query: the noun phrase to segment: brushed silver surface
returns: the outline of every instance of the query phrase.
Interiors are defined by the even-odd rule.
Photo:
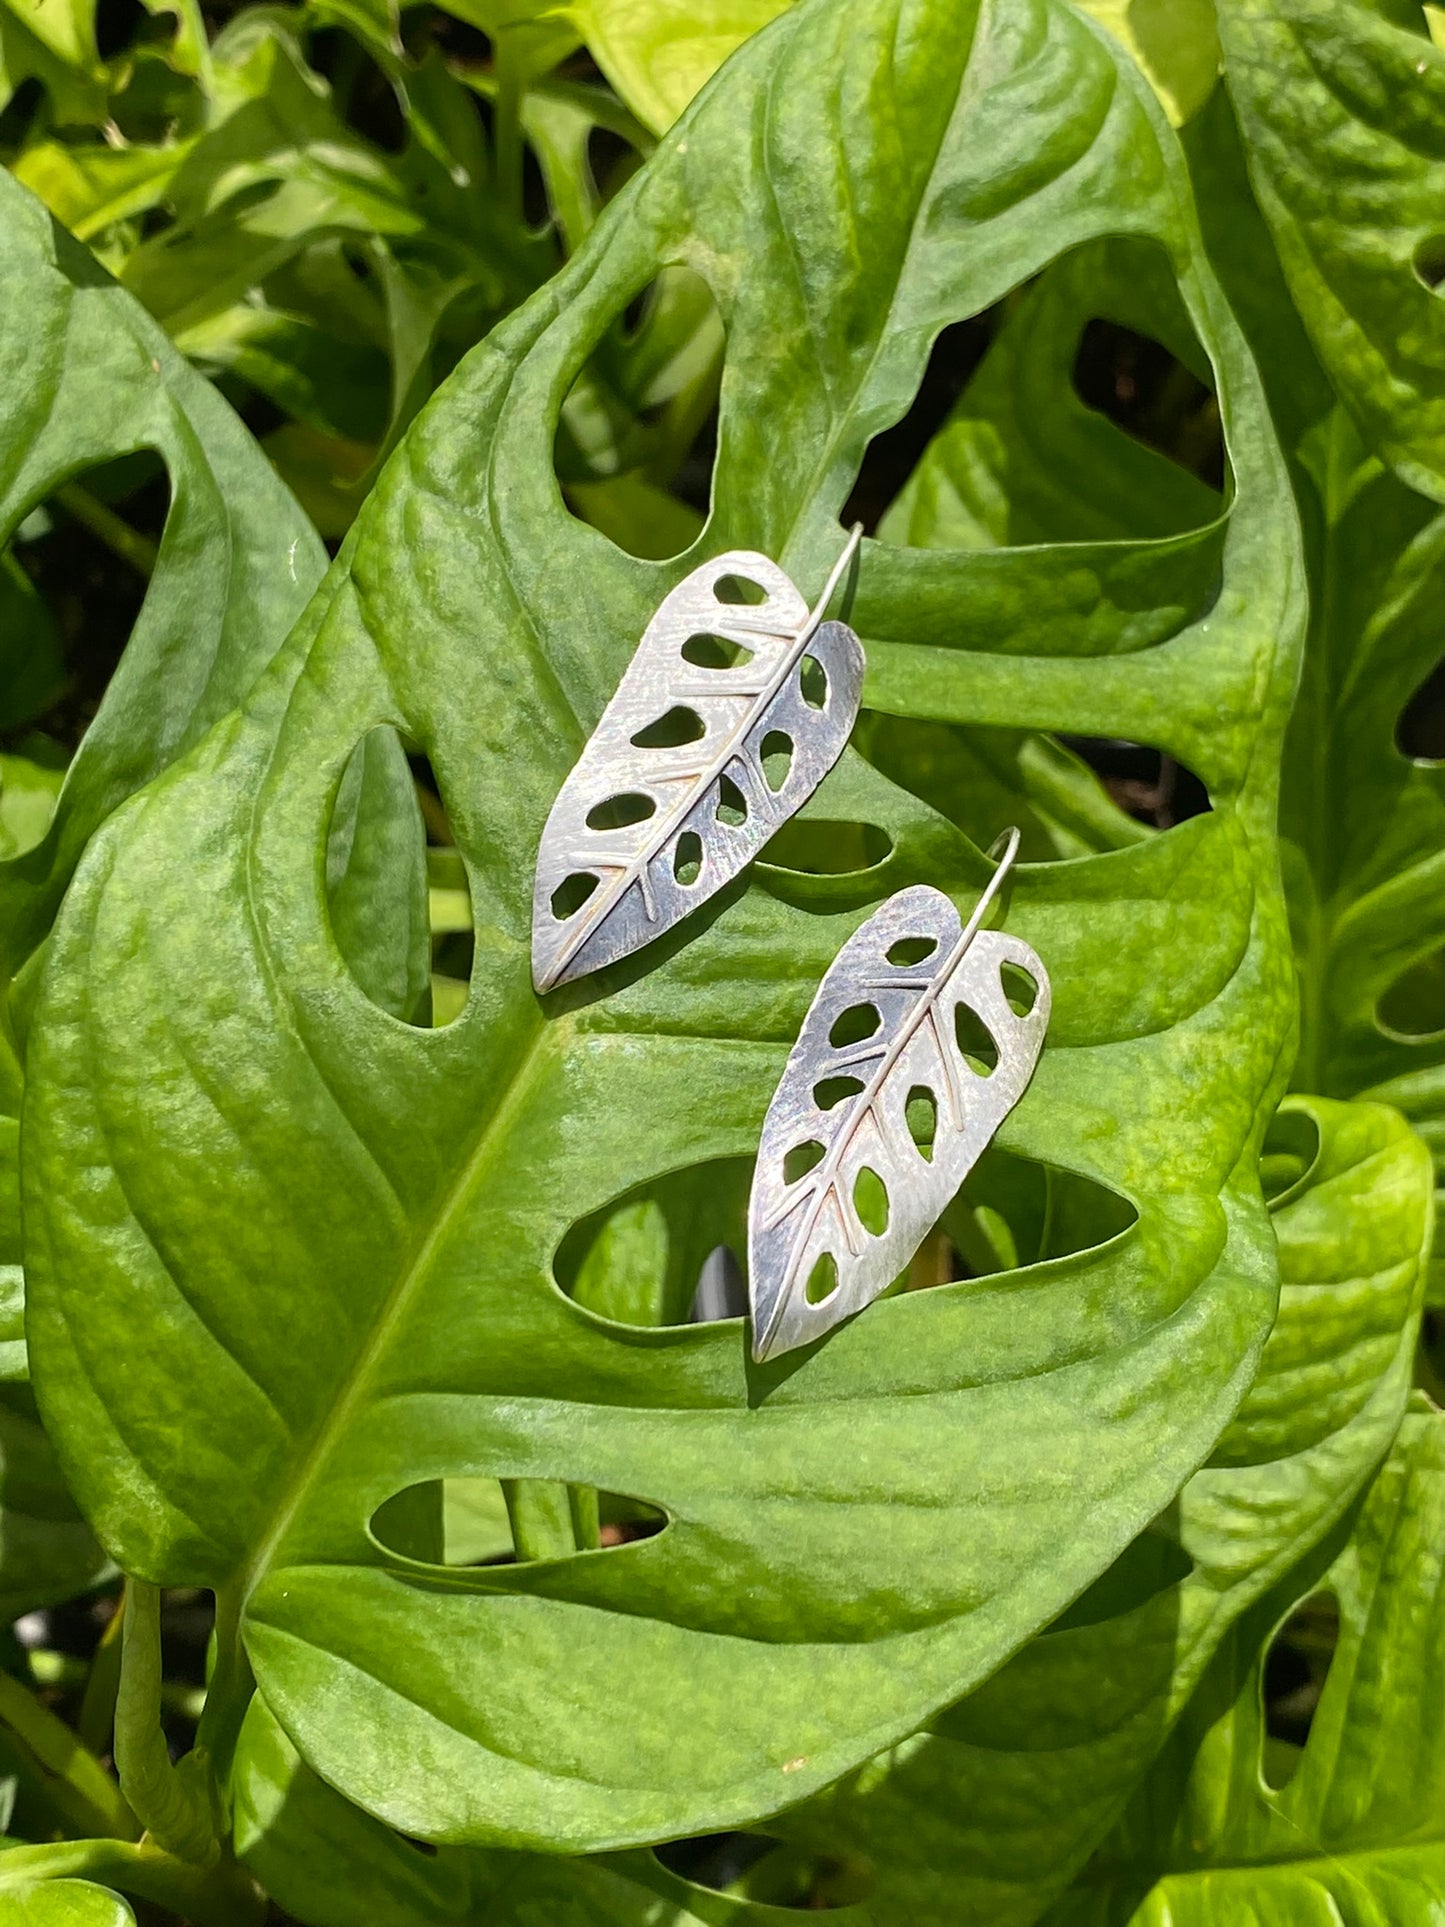
[[[757,552],[731,550],[699,566],[662,602],[642,638],[627,672],[552,807],[539,848],[532,923],[532,978],[541,992],[628,956],[670,929],[734,878],[808,798],[843,751],[857,713],[863,670],[862,644],[846,624],[820,619],[862,535],[855,528],[812,611],[778,565]],[[673,747],[640,747],[633,739],[680,708],[702,725],[699,738]],[[749,653],[733,666],[700,666],[682,653],[693,638],[718,638]],[[792,755],[777,791],[771,787],[762,752],[769,737],[787,738]],[[565,915],[554,908],[554,895],[573,878],[595,878],[590,897]],[[617,828],[605,826],[612,799],[643,799],[652,812]],[[716,591],[727,577],[754,584],[764,593],[760,603],[722,601]],[[592,827],[587,818],[600,810],[604,826]],[[701,865],[690,878],[687,859],[695,856]],[[826,686],[817,707],[819,668]]]
[[[1018,849],[1017,830],[1000,839],[1008,847],[966,925],[948,896],[921,884],[896,893],[843,946],[819,986],[764,1121],[749,1207],[749,1285],[755,1358],[761,1360],[811,1342],[870,1303],[901,1273],[1027,1086],[1042,1048],[1052,1002],[1048,975],[1034,950],[1016,936],[979,927]],[[988,1072],[969,1061],[957,1038],[956,1013],[961,1005],[976,1014],[997,1048],[997,1064]],[[929,1092],[937,1118],[931,1151],[917,1145],[906,1118],[910,1093]],[[1008,963],[1022,968],[1037,986],[1032,1008],[1021,1017],[1008,1001],[1002,972]],[[826,1254],[836,1266],[837,1286],[816,1304],[806,1294],[814,1268]],[[878,1219],[878,1184],[886,1195],[886,1227],[868,1229],[854,1193],[864,1170],[863,1206]],[[934,945],[918,962],[889,962],[889,950],[909,939]],[[871,1035],[835,1044],[829,1035],[849,1011],[844,1035],[866,1028],[870,1009],[879,1022]],[[818,1158],[812,1169],[787,1177],[788,1154]],[[840,1097],[828,1082],[847,1079],[860,1088]]]

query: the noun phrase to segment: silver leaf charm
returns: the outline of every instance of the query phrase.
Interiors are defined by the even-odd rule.
[[[738,874],[814,790],[842,752],[857,714],[863,672],[863,649],[850,627],[820,618],[860,539],[856,529],[811,612],[787,574],[763,554],[732,550],[695,569],[658,607],[620,685],[552,807],[540,844],[534,893],[532,951],[534,984],[542,992],[623,958],[665,933]]]
[[[749,1207],[750,1290],[754,1356],[760,1361],[812,1341],[867,1305],[899,1275],[1028,1085],[1042,1047],[1052,1001],[1048,977],[1035,951],[1015,936],[979,927],[1017,849],[1018,831],[1010,831],[1004,856],[967,925],[943,893],[923,884],[895,893],[844,945],[821,982],[764,1121]]]

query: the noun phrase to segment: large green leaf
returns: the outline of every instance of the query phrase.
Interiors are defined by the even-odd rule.
[[[1213,8],[1207,0],[1080,0],[1080,4],[1126,46],[1150,79],[1175,125],[1189,119],[1212,93],[1219,74],[1220,52]]]
[[[1387,1451],[1409,1396],[1431,1224],[1431,1171],[1424,1148],[1398,1115],[1382,1106],[1291,1098],[1281,1112],[1278,1166],[1287,1183],[1274,1207],[1282,1276],[1279,1316],[1244,1405],[1206,1465],[1186,1484],[1177,1502],[1070,1613],[984,1687],[919,1736],[781,1824],[784,1835],[820,1852],[861,1854],[873,1863],[877,1884],[870,1920],[1004,1924],[1034,1922],[1121,1810],[1231,1624],[1329,1531]]]
[[[27,1102],[29,1329],[45,1415],[108,1546],[145,1577],[221,1588],[270,1705],[309,1762],[356,1800],[412,1834],[580,1847],[656,1837],[771,1811],[827,1782],[990,1673],[1130,1543],[1207,1455],[1247,1387],[1275,1309],[1276,1261],[1254,1163],[1290,1044],[1293,1000],[1271,818],[1301,615],[1296,528],[1253,367],[1200,255],[1180,153],[1147,84],[1101,32],[1047,0],[965,16],[941,0],[810,0],[743,47],[557,279],[461,366],[387,468],[311,614],[240,713],[112,820],[87,858],[46,965]],[[551,1262],[571,1223],[676,1169],[749,1155],[786,1051],[822,969],[880,895],[922,876],[973,902],[988,869],[957,828],[853,756],[814,802],[808,823],[872,822],[893,847],[873,868],[822,874],[773,862],[647,959],[538,1004],[526,954],[534,851],[552,797],[658,600],[690,565],[637,562],[567,515],[548,461],[560,402],[587,353],[663,262],[682,261],[710,281],[729,333],[707,550],[758,545],[811,587],[838,551],[840,511],[870,436],[905,412],[935,334],[1105,228],[1127,182],[1133,231],[1165,248],[1220,388],[1236,487],[1232,514],[1198,534],[1214,564],[1199,580],[1168,541],[1086,543],[968,555],[865,546],[854,618],[869,644],[869,705],[897,716],[1128,733],[1181,755],[1211,786],[1213,814],[1124,851],[1024,871],[1007,914],[1053,975],[1054,1033],[1004,1146],[1132,1202],[1135,1227],[1037,1268],[888,1299],[809,1355],[754,1370],[738,1323],[644,1331],[611,1323],[558,1291]],[[328,932],[320,858],[331,802],[358,739],[399,722],[430,755],[471,880],[478,959],[467,1008],[443,1031],[412,1031],[365,1000]],[[369,1523],[391,1496],[450,1475],[598,1487],[665,1510],[665,1531],[609,1550],[457,1571]]]
[[[1230,1627],[1337,1523],[1387,1451],[1408,1399],[1431,1205],[1429,1160],[1398,1116],[1381,1106],[1288,1099],[1269,1162],[1281,1190],[1274,1207],[1283,1276],[1280,1311],[1247,1401],[1208,1465],[1187,1482],[1178,1504],[1058,1627],[1034,1642],[974,1699],[843,1786],[781,1819],[775,1829],[819,1858],[871,1862],[876,1889],[860,1920],[1004,1924],[1035,1919],[1118,1812]],[[481,1894],[504,1891],[514,1906],[543,1873],[549,1895],[556,1879],[544,1861],[445,1848],[431,1859],[347,1804],[306,1770],[271,1714],[257,1701],[248,1716],[240,1753],[238,1846],[270,1891],[311,1927],[359,1927],[388,1895],[388,1927],[437,1927],[474,1917]],[[636,1858],[612,1863],[613,1880],[634,1882],[629,1919],[645,1919],[658,1891],[682,1907],[709,1908],[707,1896]],[[585,1903],[592,1869],[578,1876],[572,1904]]]
[[[572,0],[565,12],[573,19],[604,74],[630,109],[658,134],[670,127],[720,65],[749,37],[784,11],[792,0],[619,0]]]
[[[1228,82],[1244,133],[1250,173],[1301,318],[1328,374],[1367,439],[1415,488],[1445,500],[1445,309],[1435,288],[1445,270],[1445,228],[1440,211],[1445,185],[1445,57],[1429,38],[1423,9],[1388,6],[1384,0],[1218,0]]]
[[[1263,369],[1301,503],[1313,593],[1302,685],[1287,741],[1282,804],[1285,868],[1302,986],[1301,1045],[1294,1075],[1298,1086],[1342,1097],[1368,1092],[1402,1108],[1432,1147],[1438,1173],[1445,1177],[1445,770],[1428,744],[1403,741],[1408,707],[1443,659],[1436,611],[1445,588],[1445,521],[1431,503],[1403,486],[1361,443],[1351,419],[1337,404],[1291,306],[1270,241],[1251,196],[1226,103],[1220,98],[1195,130],[1192,158],[1211,256],[1237,306]]]
[[[667,1927],[700,1927],[699,1920],[664,1882],[666,1909],[659,1913],[658,1883],[638,1878],[639,1870],[620,1862],[445,1846],[427,1854],[345,1800],[306,1767],[284,1731],[258,1695],[247,1713],[238,1754],[235,1786],[237,1851],[279,1904],[309,1927],[642,1927],[664,1919]]]
[[[168,467],[174,501],[158,563],[128,654],[67,777],[57,808],[51,775],[6,758],[7,861],[0,863],[0,1377],[0,1612],[11,1615],[68,1595],[100,1576],[107,1563],[81,1522],[38,1422],[25,1380],[17,1147],[22,1074],[21,1009],[9,999],[10,982],[42,941],[81,848],[108,812],[234,703],[301,609],[325,562],[316,538],[226,405],[176,355],[159,329],[51,220],[25,191],[0,177],[0,539],[8,541],[28,512],[77,472],[141,448],[157,449]],[[44,808],[17,814],[24,794]]]
[[[43,935],[86,838],[120,801],[193,742],[237,701],[303,607],[325,563],[320,543],[229,407],[173,350],[160,328],[12,180],[0,177],[0,453],[0,540],[9,541],[21,521],[61,483],[91,467],[143,448],[158,452],[168,471],[172,502],[157,567],[125,658],[70,770],[50,832],[36,850],[0,867],[0,962],[12,975]]]
[[[1317,1562],[1297,1574],[1237,1628],[1124,1824],[1049,1920],[1053,1927],[1261,1927],[1375,1927],[1428,1921],[1445,1905],[1445,1753],[1434,1711],[1445,1678],[1440,1553],[1445,1540],[1445,1418],[1422,1403],[1405,1421],[1395,1448],[1361,1507],[1348,1542],[1322,1573]],[[1273,1631],[1297,1600],[1327,1591],[1339,1605],[1339,1638],[1303,1753],[1286,1785],[1269,1784],[1263,1712],[1262,1663]]]
[[[1397,742],[1401,711],[1440,658],[1439,606],[1445,590],[1445,517],[1365,458],[1349,422],[1337,414],[1321,444],[1320,505],[1325,524],[1322,581],[1312,646],[1287,753],[1283,829],[1289,840],[1287,873],[1302,965],[1303,1031],[1296,1081],[1339,1094],[1369,1089],[1403,1109],[1431,1143],[1439,1173],[1445,1167],[1445,765],[1408,758]]]
[[[573,0],[563,11],[577,22],[590,51],[622,97],[655,132],[666,130],[736,47],[783,11],[792,0]],[[1145,71],[1176,125],[1194,113],[1213,89],[1219,69],[1219,44],[1209,0],[1080,0],[1081,8],[1109,30]]]

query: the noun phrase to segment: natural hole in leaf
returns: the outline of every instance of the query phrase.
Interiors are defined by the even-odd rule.
[[[783,1163],[783,1176],[785,1184],[791,1185],[799,1181],[820,1163],[826,1154],[824,1146],[816,1140],[808,1140],[791,1148],[786,1154]]]
[[[1140,831],[1166,830],[1213,808],[1200,777],[1156,748],[1119,738],[1057,738],[1040,732],[938,723],[864,711],[855,728],[852,744],[874,768],[958,826],[979,848],[987,848],[1003,829],[1016,824],[1022,832],[1021,861],[1055,861],[1140,841]]]
[[[841,1013],[830,1028],[829,1039],[834,1048],[840,1049],[866,1040],[876,1034],[881,1025],[881,1014],[874,1005],[863,1003],[850,1006]]]
[[[18,745],[20,732],[43,717],[46,735],[58,744],[62,759],[74,750],[99,705],[142,612],[170,508],[170,479],[155,451],[143,449],[70,476],[26,515],[0,558],[0,750]]]
[[[1321,1143],[1319,1128],[1314,1119],[1305,1111],[1281,1110],[1269,1121],[1260,1160],[1261,1184],[1265,1198],[1272,1206],[1306,1178],[1318,1159]]]
[[[1264,1729],[1260,1773],[1266,1784],[1277,1792],[1289,1784],[1300,1766],[1340,1636],[1339,1602],[1331,1592],[1319,1591],[1297,1605],[1277,1629],[1264,1656],[1261,1684]]]
[[[913,1142],[925,1160],[932,1161],[937,1130],[938,1116],[937,1100],[932,1090],[925,1086],[914,1086],[909,1090],[905,1103],[905,1119]]]
[[[811,708],[821,711],[826,707],[828,691],[827,675],[822,663],[814,656],[805,653],[799,667],[799,686],[804,702]]]
[[[1445,949],[1438,949],[1411,965],[1395,978],[1380,997],[1377,1008],[1377,1019],[1381,1028],[1393,1036],[1408,1041],[1431,1038],[1445,1032]]]
[[[887,1188],[882,1178],[870,1167],[864,1166],[855,1177],[852,1195],[854,1208],[860,1222],[871,1235],[880,1236],[887,1230],[889,1221],[889,1198]]]
[[[776,868],[818,876],[845,875],[876,869],[892,855],[893,843],[887,832],[874,825],[809,818],[794,818],[775,833],[763,851],[763,862]]]
[[[414,800],[424,825],[426,842],[427,917],[431,946],[431,1021],[434,1028],[442,1028],[459,1017],[468,1000],[474,967],[475,940],[471,890],[465,862],[458,848],[434,768],[425,754],[413,746],[408,756]],[[391,834],[397,833],[406,816],[400,808],[391,819]]]
[[[909,1290],[986,1277],[1040,1262],[1096,1250],[1129,1230],[1137,1221],[1137,1211],[1126,1197],[1082,1174],[1005,1151],[995,1143],[986,1150],[908,1266],[907,1282]],[[908,1122],[916,1143],[937,1122],[936,1094],[928,1093],[932,1120],[916,1105],[920,1091],[908,1095]]]
[[[820,1854],[794,1844],[775,1841],[763,1835],[735,1832],[695,1837],[661,1844],[651,1850],[659,1863],[673,1875],[703,1889],[726,1895],[729,1899],[777,1909],[818,1912],[857,1905],[870,1897],[875,1883],[868,1863],[852,1853]]]
[[[393,156],[403,155],[409,143],[408,126],[393,84],[355,38],[336,27],[324,27],[309,37],[311,56],[320,72],[343,71],[345,78],[342,85],[333,89],[332,97],[341,120],[364,139]]]
[[[1133,440],[1174,462],[1215,492],[1223,490],[1226,462],[1220,410],[1214,390],[1160,342],[1114,320],[1096,316],[1088,320],[1082,331],[1072,371],[1073,386],[1080,400],[1102,415]]]
[[[875,534],[889,506],[896,500],[938,431],[942,428],[985,354],[1000,310],[994,309],[980,316],[962,320],[944,327],[934,340],[923,375],[906,412],[893,425],[871,438],[840,519],[846,529],[861,520],[867,534]]]
[[[496,1567],[530,1562],[518,1558],[517,1510],[540,1498],[551,1514],[550,1544],[545,1557],[616,1547],[655,1535],[668,1524],[665,1511],[645,1501],[584,1485],[563,1486],[475,1475],[463,1475],[418,1483],[389,1498],[373,1513],[369,1529],[377,1544],[400,1557],[455,1568]]]
[[[689,887],[697,881],[702,871],[704,856],[703,846],[699,834],[690,830],[679,835],[673,854],[673,872],[677,883]]]
[[[587,827],[595,831],[608,831],[627,827],[649,820],[656,812],[657,805],[654,798],[640,792],[630,792],[612,796],[593,806],[586,818]]]
[[[1415,690],[1401,711],[1396,730],[1396,744],[1401,754],[1413,761],[1428,764],[1445,762],[1445,657],[1442,657]]]
[[[814,1085],[812,1095],[818,1109],[825,1112],[831,1111],[848,1099],[860,1093],[865,1088],[859,1079],[849,1076],[836,1076],[823,1079]]]
[[[738,1254],[747,1250],[747,1206],[753,1170],[751,1157],[708,1161],[661,1174],[637,1185],[574,1222],[557,1245],[552,1272],[560,1291],[590,1312],[619,1323],[644,1326],[685,1325],[709,1257],[722,1246]]]
[[[583,907],[598,887],[599,879],[592,873],[576,872],[565,878],[552,893],[550,904],[553,916],[559,921],[567,921]]]
[[[772,730],[765,734],[760,751],[765,778],[771,791],[778,794],[785,786],[792,763],[794,746],[791,738],[782,731]]]
[[[1036,1004],[1039,992],[1037,983],[1031,973],[1016,963],[1006,961],[1001,968],[1001,980],[1007,1002],[1015,1014],[1021,1018],[1028,1016]]]
[[[1069,735],[1058,740],[1094,772],[1113,804],[1136,821],[1160,830],[1212,811],[1212,804],[1201,778],[1166,752],[1121,738],[1097,738]]]
[[[715,817],[718,822],[730,827],[739,827],[747,820],[748,812],[747,802],[740,788],[727,775],[719,777],[718,800],[715,810]]]
[[[395,731],[387,725],[370,730],[350,753],[334,794],[327,831],[325,867],[326,907],[332,935],[350,976],[368,999],[391,1016],[422,1028],[451,1021],[466,1003],[474,945],[470,889],[463,861],[450,842],[432,845],[415,768],[423,768],[430,783],[436,780],[421,753],[409,760]],[[432,791],[438,837],[451,837],[439,799]]]
[[[632,736],[631,741],[634,746],[646,749],[663,749],[681,747],[702,740],[706,733],[706,725],[702,717],[693,709],[684,705],[674,705],[665,715],[646,725]]]
[[[697,539],[709,510],[717,432],[717,402],[725,347],[721,314],[705,280],[689,267],[669,264],[648,284],[618,303],[562,402],[554,442],[554,467],[566,506],[575,517],[594,526],[625,552],[645,559],[665,560],[679,555]]]
[[[836,1261],[831,1253],[823,1252],[815,1262],[806,1281],[804,1294],[807,1302],[816,1305],[824,1303],[837,1289],[839,1281]]]
[[[896,967],[907,968],[921,964],[933,956],[939,945],[934,937],[913,937],[898,940],[888,949],[886,956],[888,963]]]
[[[1194,1562],[1177,1540],[1165,1531],[1152,1527],[1145,1529],[1057,1620],[1044,1630],[1049,1635],[1101,1624],[1117,1617],[1137,1612],[1144,1602],[1182,1583],[1194,1569]]]
[[[595,124],[589,130],[586,142],[587,171],[603,206],[615,195],[640,165],[641,157],[636,148],[614,129]],[[640,304],[630,304],[623,324],[630,333],[642,316],[633,317],[633,309]]]
[[[726,605],[758,606],[766,600],[766,592],[761,585],[745,577],[734,574],[725,574],[715,582],[713,593],[718,601]]]
[[[682,647],[682,658],[693,666],[711,670],[729,670],[742,667],[752,660],[753,652],[735,639],[711,633],[700,633],[687,638]]]
[[[955,1034],[959,1048],[975,1070],[986,1076],[992,1073],[998,1062],[998,1046],[980,1017],[968,1004],[960,1002],[955,1008],[954,1017]]]
[[[1438,293],[1445,282],[1445,235],[1428,236],[1418,244],[1414,252],[1412,264],[1417,278],[1429,290]]]

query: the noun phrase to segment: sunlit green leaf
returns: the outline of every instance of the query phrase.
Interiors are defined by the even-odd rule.
[[[1396,1115],[1381,1106],[1292,1099],[1281,1114],[1276,1153],[1287,1185],[1274,1205],[1282,1272],[1280,1312],[1244,1406],[1207,1463],[1108,1575],[993,1680],[915,1739],[783,1823],[782,1832],[822,1852],[856,1851],[874,1866],[871,1921],[976,1923],[981,1927],[1033,1922],[1122,1808],[1231,1624],[1336,1523],[1388,1448],[1409,1394],[1430,1230],[1431,1176],[1425,1149]]]
[[[1143,79],[1106,37],[1051,0],[974,20],[943,1],[809,0],[745,46],[551,285],[494,333],[421,415],[369,499],[321,596],[245,706],[101,832],[49,950],[33,1033],[26,1168],[33,1366],[44,1409],[107,1544],[150,1579],[217,1586],[236,1606],[267,1703],[325,1778],[408,1833],[588,1847],[750,1819],[813,1791],[991,1673],[1139,1535],[1208,1453],[1245,1392],[1275,1310],[1276,1262],[1254,1158],[1282,1076],[1293,996],[1272,829],[1274,776],[1302,614],[1293,511],[1250,359],[1200,255],[1181,158]],[[880,896],[922,875],[973,903],[988,869],[973,843],[910,792],[851,757],[757,877],[646,962],[538,1005],[527,950],[534,851],[551,799],[660,597],[691,565],[638,562],[568,514],[548,456],[569,380],[663,263],[683,262],[712,285],[728,331],[707,547],[760,546],[812,590],[841,546],[839,517],[870,436],[906,411],[936,332],[1027,281],[1056,254],[1113,227],[1110,193],[1128,184],[1134,228],[1167,252],[1230,423],[1234,510],[1217,529],[1207,596],[1153,537],[968,555],[865,544],[853,614],[869,650],[868,705],[899,717],[1128,733],[1177,753],[1208,782],[1214,813],[1118,852],[1022,871],[1007,914],[1053,975],[1053,1037],[1001,1144],[1139,1222],[1029,1270],[888,1298],[810,1355],[755,1372],[736,1321],[642,1333],[589,1312],[556,1288],[550,1264],[570,1225],[673,1170],[748,1157],[792,1036],[827,961]],[[393,722],[428,754],[471,885],[477,957],[468,1005],[445,1031],[410,1029],[362,995],[327,924],[321,860],[333,801],[358,741]],[[662,1509],[666,1528],[636,1543],[510,1566],[451,1569],[385,1545],[370,1523],[385,1500],[448,1475],[595,1487]],[[870,856],[860,871],[829,860],[831,822]],[[1039,174],[1044,127],[1073,164]]]
[[[1138,1802],[1063,1905],[1047,1917],[1052,1927],[1328,1927],[1424,1922],[1445,1903],[1445,1849],[1438,1829],[1445,1779],[1440,1727],[1428,1711],[1444,1679],[1441,1547],[1445,1540],[1445,1418],[1422,1405],[1405,1420],[1396,1447],[1357,1514],[1350,1537],[1333,1561],[1318,1558],[1289,1577],[1231,1636]],[[1263,1662],[1273,1633],[1297,1601],[1324,1594],[1338,1605],[1339,1634],[1307,1740],[1285,1785],[1264,1724]]]
[[[1175,125],[1189,119],[1209,96],[1219,76],[1220,50],[1211,0],[1081,0],[1082,8],[1105,27],[1129,50],[1152,82]]]
[[[1296,307],[1323,365],[1366,437],[1408,483],[1438,500],[1445,499],[1445,307],[1436,288],[1445,272],[1445,56],[1433,43],[1423,10],[1372,0],[1218,0],[1229,87],[1243,127],[1250,174],[1275,241]]]

